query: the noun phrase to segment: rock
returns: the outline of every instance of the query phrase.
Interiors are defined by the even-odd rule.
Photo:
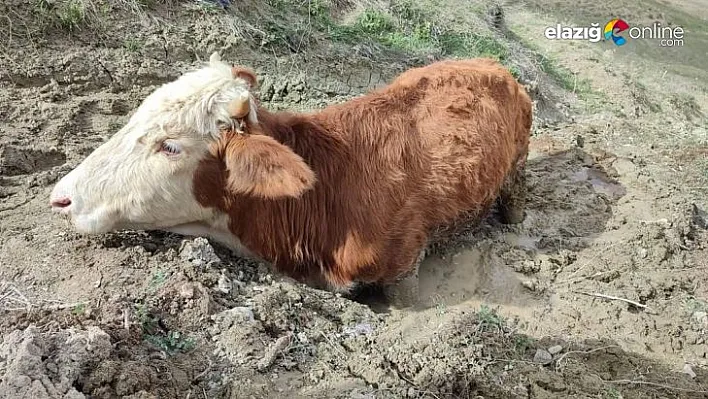
[[[535,281],[533,280],[526,280],[522,282],[522,286],[531,291],[535,291],[537,287],[537,285]]]
[[[699,323],[708,325],[708,313],[703,311],[697,311],[692,314],[692,318]]]
[[[180,251],[180,257],[184,260],[192,263],[197,266],[210,267],[221,262],[220,258],[216,254],[213,248],[209,243],[208,240],[202,237],[198,237],[191,241],[187,240],[183,241]]]
[[[538,348],[534,356],[533,360],[534,362],[539,364],[546,365],[552,362],[553,360],[553,356],[549,352],[544,349]]]
[[[638,256],[642,259],[644,259],[648,256],[648,252],[647,249],[643,248],[639,248],[637,252],[638,252]]]
[[[585,140],[584,140],[583,136],[579,135],[576,135],[575,140],[577,147],[582,148],[584,147]]]
[[[228,294],[232,290],[233,286],[231,280],[227,277],[223,271],[221,273],[218,281],[216,290],[223,293]]]
[[[548,348],[548,352],[552,355],[555,355],[561,352],[562,352],[563,348],[561,345],[555,345]]]
[[[514,265],[514,268],[517,272],[525,274],[530,274],[539,272],[541,267],[541,262],[532,260],[525,260],[521,262]]]
[[[287,348],[290,343],[291,339],[291,334],[286,334],[275,341],[266,351],[264,355],[258,362],[256,365],[257,369],[262,372],[268,369],[275,361],[278,355]]]
[[[636,173],[637,168],[635,164],[629,159],[625,158],[617,158],[612,164],[619,176],[628,176]]]
[[[693,224],[703,229],[708,229],[708,212],[702,210],[695,205],[697,204],[692,204]]]
[[[682,372],[690,376],[692,379],[696,377],[697,376],[695,372],[693,370],[691,365],[687,363],[685,363]]]
[[[194,286],[190,283],[184,283],[180,288],[179,293],[180,297],[184,298],[185,299],[192,299],[194,296]]]
[[[363,324],[358,324],[351,327],[346,327],[343,329],[343,333],[348,336],[353,337],[361,335],[367,335],[372,333],[373,329],[371,325],[367,323],[361,323]]]

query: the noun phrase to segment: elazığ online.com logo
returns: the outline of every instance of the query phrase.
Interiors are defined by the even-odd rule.
[[[607,41],[611,41],[618,46],[622,46],[628,42],[627,37],[633,40],[642,39],[650,39],[658,41],[661,47],[672,47],[683,46],[684,42],[684,31],[682,27],[678,26],[662,26],[660,22],[655,22],[654,24],[646,26],[630,26],[627,22],[619,18],[615,18],[606,23],[602,29],[599,23],[593,23],[589,26],[581,27],[566,26],[559,24],[555,26],[547,27],[544,32],[546,38],[553,40],[586,40],[593,43],[603,40]]]

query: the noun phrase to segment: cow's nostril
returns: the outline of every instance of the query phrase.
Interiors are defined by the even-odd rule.
[[[51,201],[51,206],[55,208],[65,208],[71,205],[71,200],[67,197],[62,197],[64,198],[55,199]]]

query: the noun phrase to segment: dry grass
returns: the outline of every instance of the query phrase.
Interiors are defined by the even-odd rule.
[[[85,306],[85,302],[67,303],[58,300],[37,298],[31,298],[22,293],[14,284],[6,281],[0,281],[0,310],[7,311],[29,311],[41,309],[46,310],[51,310],[76,309],[80,307]]]

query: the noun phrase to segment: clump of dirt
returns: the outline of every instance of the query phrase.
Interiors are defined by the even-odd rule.
[[[0,347],[0,369],[3,375],[0,385],[0,397],[5,398],[31,397],[44,398],[67,398],[76,399],[87,397],[76,389],[75,385],[86,369],[110,357],[112,347],[109,335],[98,327],[90,327],[84,331],[71,329],[53,332],[46,332],[33,325],[23,330],[16,330],[6,335]]]

